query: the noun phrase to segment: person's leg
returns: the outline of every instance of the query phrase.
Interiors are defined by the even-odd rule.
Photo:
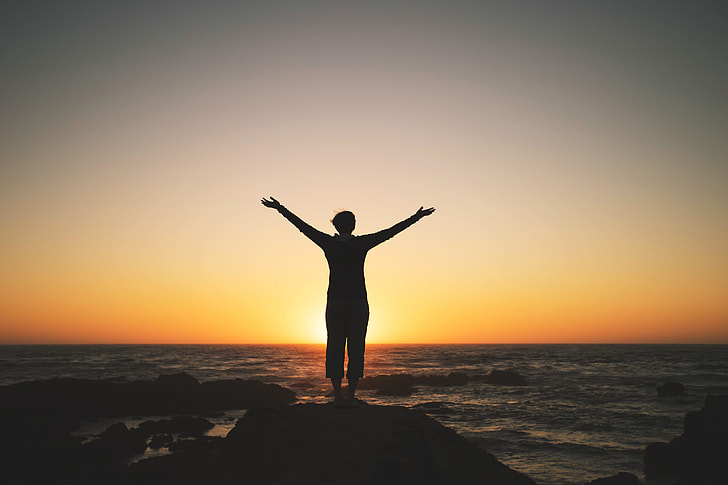
[[[346,376],[349,384],[348,395],[348,400],[349,404],[355,404],[355,394],[359,379],[363,376],[364,363],[365,341],[368,323],[369,313],[368,302],[364,301],[351,302],[349,317],[347,320],[348,326],[348,340],[347,345],[348,363]]]
[[[335,401],[335,405],[342,406],[344,403],[341,386],[342,380],[341,378],[331,378],[331,382],[334,389]]]
[[[348,403],[353,404],[355,403],[355,394],[359,379],[358,377],[354,377],[352,378],[348,378],[348,393],[347,397]]]
[[[344,375],[344,353],[346,342],[345,324],[342,320],[340,308],[333,302],[328,302],[326,309],[327,343],[326,354],[326,377],[330,378],[334,389],[335,401],[337,405],[343,405],[343,398],[341,388],[341,382]]]

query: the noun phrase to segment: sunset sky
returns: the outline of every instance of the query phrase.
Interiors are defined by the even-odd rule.
[[[444,2],[224,1],[131,1],[9,2],[0,19],[0,343],[248,343],[323,342],[327,271],[323,253],[260,199],[272,195],[313,226],[333,234],[330,218],[341,208],[355,212],[358,235],[391,226],[425,205],[438,211],[368,254],[366,271],[371,310],[368,341],[400,343],[682,342],[728,343],[728,9],[719,2],[497,2],[456,0]]]

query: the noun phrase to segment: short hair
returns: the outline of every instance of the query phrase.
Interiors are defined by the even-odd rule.
[[[339,211],[334,217],[331,221],[337,231],[341,234],[349,233],[353,232],[355,225],[355,217],[353,213],[349,211]]]

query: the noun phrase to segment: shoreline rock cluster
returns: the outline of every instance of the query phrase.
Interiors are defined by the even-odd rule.
[[[13,415],[22,418],[96,419],[101,417],[164,416],[191,414],[210,416],[225,410],[272,406],[296,401],[295,392],[277,385],[252,380],[232,379],[210,381],[201,383],[187,373],[160,375],[155,381],[98,380],[67,378],[56,378],[18,383],[0,387],[0,413]]]
[[[480,483],[525,485],[534,483],[530,478],[514,471],[483,450],[426,415],[448,413],[447,403],[422,403],[410,408],[395,406],[364,406],[354,409],[338,409],[328,404],[296,404],[295,393],[278,385],[237,379],[201,383],[185,373],[161,376],[153,381],[132,381],[53,379],[0,386],[0,468],[13,484],[57,483],[64,484],[106,483],[111,485],[173,483],[182,485],[243,483],[320,484],[336,482],[398,484]],[[702,410],[686,413],[684,433],[669,443],[651,443],[643,453],[647,479],[680,485],[687,484],[722,485],[728,478],[728,441],[728,395],[708,396]],[[412,376],[405,374],[362,379],[365,388],[388,392],[403,392],[417,385],[454,386],[483,378],[455,372],[446,376]],[[122,418],[156,416],[129,429],[122,421],[113,424],[89,442],[71,433],[79,428],[81,420],[92,421],[102,418]],[[251,409],[225,438],[204,435],[214,425],[205,418],[233,409]],[[590,485],[639,485],[636,475],[621,473],[592,481]],[[133,461],[149,449],[167,448],[170,454]],[[508,375],[507,385],[523,385],[520,376]]]
[[[199,439],[213,425],[203,417],[219,416],[226,410],[282,406],[296,401],[295,393],[278,385],[249,380],[220,380],[201,383],[187,373],[161,375],[155,381],[124,381],[57,378],[0,386],[0,471],[13,479],[6,483],[109,483],[125,473],[130,456],[144,452],[148,446],[163,447],[174,446],[174,435]],[[166,416],[170,418],[141,423],[137,428],[130,429],[123,423],[115,423],[89,443],[71,433],[80,428],[82,420],[93,422],[101,418],[140,418],[147,416]]]
[[[486,483],[508,485],[533,485],[534,481],[500,463],[497,459],[420,411],[396,406],[364,406],[354,409],[339,409],[329,404],[290,404],[297,399],[294,392],[279,386],[255,381],[229,380],[200,383],[185,373],[161,376],[154,381],[126,381],[67,379],[52,379],[0,386],[0,467],[11,484],[57,483],[154,484],[160,483],[195,484],[261,483],[298,484],[326,484],[343,480],[355,484],[393,484]],[[132,429],[122,422],[114,423],[89,442],[71,433],[86,419],[139,417],[143,416],[170,417],[145,421]],[[213,425],[203,416],[215,416],[227,409],[251,409],[225,438],[203,435]],[[168,448],[171,453],[131,462],[148,448]]]
[[[708,395],[701,410],[689,412],[684,416],[684,433],[668,443],[653,443],[647,446],[644,454],[645,474],[651,479],[672,481],[679,485],[699,484],[706,485],[722,485],[728,483],[728,395]]]
[[[471,375],[461,372],[453,372],[446,375],[433,375],[415,376],[407,373],[366,377],[359,381],[358,389],[369,390],[376,390],[378,395],[397,396],[409,396],[416,391],[416,386],[439,386],[444,387],[461,386],[473,381],[480,381],[495,385],[514,386],[524,386],[528,384],[528,379],[512,370],[493,370],[487,375]]]

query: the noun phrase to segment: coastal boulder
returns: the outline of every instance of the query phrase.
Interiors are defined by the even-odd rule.
[[[240,379],[211,381],[200,384],[193,376],[183,373],[163,375],[154,381],[124,381],[57,378],[0,386],[0,415],[13,416],[17,419],[37,420],[38,415],[48,419],[66,419],[137,416],[165,416],[189,414],[209,415],[230,409],[245,409],[262,406],[279,406],[296,401],[296,393],[279,385]]]
[[[500,463],[494,457],[423,413],[396,406],[364,406],[352,409],[338,409],[330,405],[301,404],[291,407],[252,410],[239,420],[226,439],[226,455],[249,483],[315,484],[344,482],[354,484],[452,484],[532,485],[532,480]]]
[[[656,442],[648,445],[645,449],[643,456],[643,460],[645,468],[645,475],[651,478],[668,478],[674,476],[676,472],[676,451],[672,443]]]
[[[453,412],[451,408],[446,405],[450,403],[434,402],[424,402],[426,403],[421,403],[411,406],[411,409],[422,411],[428,414],[449,414]]]
[[[467,384],[469,380],[468,375],[462,372],[452,372],[447,375],[428,375],[417,377],[416,382],[417,384],[433,386],[459,386]]]
[[[261,382],[254,380],[232,379],[225,379],[213,381],[203,382],[200,387],[199,399],[209,407],[215,410],[238,409],[247,409],[255,407],[271,407],[284,405],[296,401],[296,396],[295,392],[275,384]]]
[[[414,387],[415,379],[411,374],[397,374],[395,375],[382,375],[370,377],[366,377],[360,380],[358,386],[359,389],[376,389],[378,395],[395,396],[409,396],[415,391]]]
[[[184,372],[173,374],[161,374],[155,381],[155,383],[161,390],[173,392],[189,392],[196,389],[200,385],[199,380]]]
[[[125,424],[120,422],[109,426],[98,438],[83,446],[97,460],[119,460],[137,454],[143,453],[147,447],[145,436],[137,430],[129,430]]]
[[[144,422],[138,425],[139,431],[145,436],[168,434],[179,434],[185,437],[197,437],[202,436],[205,432],[213,427],[213,424],[201,417],[185,416],[177,416],[170,418]]]
[[[708,395],[701,410],[687,413],[685,417],[683,434],[668,443],[653,443],[646,448],[643,458],[647,477],[652,478],[676,477],[681,484],[721,484],[728,483],[728,438],[728,395]]]

